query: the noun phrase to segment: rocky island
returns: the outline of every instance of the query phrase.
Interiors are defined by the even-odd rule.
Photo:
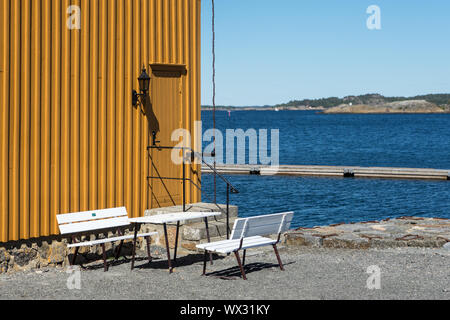
[[[351,104],[344,104],[324,110],[323,113],[328,114],[341,114],[354,113],[366,114],[395,113],[444,113],[449,111],[443,108],[436,105],[425,100],[408,100],[404,101],[400,101],[381,104],[372,105],[360,104],[355,105]]]

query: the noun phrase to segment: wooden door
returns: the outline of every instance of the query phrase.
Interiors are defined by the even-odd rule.
[[[171,141],[172,133],[176,130],[183,127],[183,117],[181,81],[184,74],[184,68],[180,67],[158,65],[160,66],[152,66],[151,84],[150,91],[150,104],[151,110],[146,111],[149,122],[149,131],[150,137],[149,141],[152,145],[152,132],[156,133],[157,146],[172,147],[179,143]],[[149,181],[149,195],[151,203],[151,208],[165,207],[182,204],[183,200],[183,189],[182,180],[170,180],[172,179],[182,179],[182,165],[173,163],[171,155],[173,150],[163,149],[151,149],[149,152],[149,170],[151,178]]]

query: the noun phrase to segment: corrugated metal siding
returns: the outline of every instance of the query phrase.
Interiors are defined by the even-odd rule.
[[[183,127],[193,130],[194,121],[200,120],[200,0],[0,0],[0,242],[59,234],[55,219],[56,214],[126,205],[130,216],[139,216],[152,204],[147,178],[150,166],[146,148],[149,143],[148,123],[145,116],[131,105],[131,91],[138,88],[137,80],[143,64],[184,64],[189,72],[181,78],[182,98],[180,112]],[[65,12],[70,5],[81,6],[81,30],[70,30],[65,26],[69,15]],[[188,188],[188,202],[200,201],[200,194],[195,188]],[[161,129],[169,128],[171,119],[169,114],[159,120]]]

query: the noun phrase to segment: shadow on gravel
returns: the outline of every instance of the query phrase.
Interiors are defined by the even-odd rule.
[[[129,258],[121,257],[120,259],[116,260],[111,259],[107,260],[108,270],[111,268],[125,264],[129,264],[129,265],[131,269],[131,258]],[[79,266],[84,270],[88,271],[92,271],[100,269],[104,269],[104,267],[103,260],[99,260],[94,262],[93,262],[88,265],[83,266],[85,265],[80,264]],[[144,261],[148,264],[148,258],[140,257],[136,257],[135,259],[135,263],[140,263],[138,262]],[[159,258],[153,258],[153,262],[154,261]]]
[[[211,272],[206,274],[206,276],[213,277],[225,280],[232,280],[241,279],[241,274],[240,270],[238,266],[234,267],[223,270]],[[263,263],[252,263],[250,264],[246,264],[244,268],[246,274],[249,274],[267,269],[276,269],[281,272],[283,272],[279,268],[279,264]],[[294,262],[284,263],[284,266],[294,264]]]
[[[150,264],[147,257],[136,257],[135,262],[135,269],[168,269],[168,263],[167,258],[161,257],[155,257],[154,256]],[[176,267],[180,267],[187,266],[199,263],[203,263],[204,254],[192,254],[187,256],[177,257],[176,264],[172,259],[172,266]],[[110,259],[107,260],[108,267],[108,271],[112,268],[125,264],[127,264],[131,267],[131,258],[122,257],[118,260]],[[93,262],[88,265],[78,264],[83,270],[90,271],[104,269],[104,265],[102,259],[97,261]],[[217,261],[225,258],[224,257],[213,255],[213,261]],[[208,264],[209,266],[209,259]]]
[[[178,257],[176,263],[172,260],[172,266],[176,267],[180,267],[193,265],[199,263],[203,263],[204,255],[202,254],[191,254],[186,256]],[[151,263],[147,263],[142,265],[135,265],[135,268],[144,269],[168,269],[168,260],[163,258],[156,261],[154,259]],[[219,260],[224,259],[224,257],[213,255],[213,262]],[[208,259],[208,264],[210,264],[209,261]]]

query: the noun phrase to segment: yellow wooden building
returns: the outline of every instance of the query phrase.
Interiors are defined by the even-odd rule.
[[[182,182],[147,179],[153,175],[181,177],[181,167],[172,163],[169,152],[146,149],[152,142],[152,131],[163,146],[176,145],[171,140],[172,131],[179,128],[189,129],[195,141],[194,122],[200,119],[200,0],[0,0],[0,243],[59,234],[55,216],[59,214],[122,206],[126,206],[130,217],[142,216],[145,209],[180,204],[182,200]],[[151,79],[147,103],[142,107],[132,105],[133,90],[139,91],[138,79],[144,65]],[[201,193],[189,183],[186,197],[187,203],[200,202]],[[197,181],[200,167],[187,169],[187,177]]]

